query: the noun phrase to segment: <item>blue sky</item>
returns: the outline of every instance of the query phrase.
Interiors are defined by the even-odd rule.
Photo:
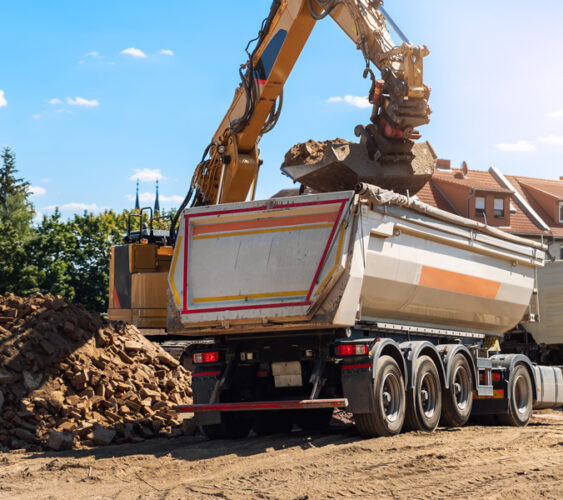
[[[0,56],[0,145],[8,145],[16,151],[19,171],[34,186],[34,204],[40,213],[50,213],[57,204],[67,216],[82,209],[130,208],[137,178],[141,179],[141,192],[147,204],[154,191],[154,178],[160,177],[161,206],[176,207],[186,192],[194,168],[231,101],[247,41],[254,37],[269,8],[270,0],[196,2],[166,0],[151,2],[101,0],[93,2],[21,0],[1,3]],[[472,169],[485,169],[494,164],[506,173],[553,178],[563,175],[560,157],[563,152],[563,29],[563,1],[549,0],[534,3],[512,0],[462,2],[435,0],[430,2],[387,0],[385,6],[414,43],[427,44],[431,51],[425,65],[425,81],[433,87],[431,124],[420,129],[440,157],[451,159],[454,167],[465,160]],[[368,122],[370,110],[330,98],[367,95],[369,83],[362,79],[363,58],[330,18],[318,23],[286,86],[284,108],[279,124],[260,144],[263,161],[257,197],[267,197],[292,183],[278,171],[286,151],[297,142],[343,137],[352,141],[354,125]]]

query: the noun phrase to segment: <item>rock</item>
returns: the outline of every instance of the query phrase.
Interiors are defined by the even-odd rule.
[[[126,341],[125,344],[125,349],[128,351],[134,351],[136,352],[142,350],[143,346],[143,344],[139,342],[135,341]]]
[[[73,442],[73,438],[71,434],[64,432],[57,431],[53,431],[50,436],[46,443],[47,447],[56,451],[67,450],[72,448]]]
[[[4,403],[5,399],[4,394],[0,389],[0,411],[2,410]]]
[[[30,443],[36,443],[37,439],[35,435],[33,434],[28,430],[21,428],[16,428],[14,431],[15,435],[20,439],[26,441]]]
[[[38,373],[35,377],[34,375],[27,371],[23,371],[23,374],[24,384],[29,391],[32,391],[36,389],[40,386],[42,379],[42,375]]]
[[[45,395],[45,399],[50,406],[57,411],[61,410],[62,407],[64,403],[64,396],[62,392],[60,391],[53,391],[52,393]]]
[[[116,431],[103,427],[99,425],[95,425],[93,433],[93,442],[98,445],[110,445],[116,435]]]

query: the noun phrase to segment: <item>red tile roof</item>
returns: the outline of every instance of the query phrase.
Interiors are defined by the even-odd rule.
[[[515,188],[524,198],[542,219],[550,228],[551,232],[554,236],[563,237],[563,224],[556,221],[553,218],[534,198],[531,192],[524,188],[528,185],[535,187],[539,185],[547,187],[549,186],[550,194],[563,190],[563,181],[553,181],[542,179],[538,179],[520,176],[513,176],[507,175],[506,177]]]
[[[431,180],[417,195],[421,201],[452,213],[457,213],[452,203],[447,199],[445,193],[439,187],[444,183],[448,183],[490,192],[507,193],[513,193],[508,189],[504,188],[489,171],[468,170],[466,177],[460,169],[451,170],[436,170]],[[513,176],[505,176],[509,181],[552,230],[553,236],[563,236],[563,224],[556,223],[541,207],[522,186],[520,181],[530,183],[539,189],[545,190],[555,196],[559,196],[554,193],[563,193],[563,181],[553,181]],[[549,234],[539,227],[535,222],[519,204],[513,195],[511,201],[511,208],[516,208],[516,213],[510,212],[510,227],[498,227],[504,231],[524,235],[544,235]]]
[[[432,180],[438,183],[445,182],[467,187],[471,189],[475,188],[485,191],[504,193],[510,193],[510,191],[501,186],[488,171],[469,170],[465,177],[460,169],[453,169],[451,170],[436,170],[433,176]]]
[[[455,208],[444,195],[441,191],[431,179],[417,194],[419,200],[432,206],[450,212],[458,214]]]

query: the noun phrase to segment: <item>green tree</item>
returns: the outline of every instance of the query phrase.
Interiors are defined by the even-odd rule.
[[[33,234],[32,221],[35,214],[33,206],[29,199],[29,183],[21,179],[16,177],[17,171],[15,154],[9,147],[5,147],[2,151],[1,157],[0,174],[0,220],[5,224],[10,224],[16,231],[19,236],[24,240],[30,238]]]
[[[72,283],[72,257],[75,253],[77,245],[77,238],[69,223],[62,221],[58,209],[50,216],[45,216],[36,229],[36,236],[28,243],[27,248],[31,263],[35,270],[37,286],[41,292],[61,295],[72,301],[76,295]]]

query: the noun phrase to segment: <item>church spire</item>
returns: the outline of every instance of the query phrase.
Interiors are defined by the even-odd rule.
[[[139,180],[137,180],[136,187],[136,194],[135,205],[134,209],[136,210],[140,210],[139,195]]]
[[[160,212],[159,196],[158,187],[158,180],[156,180],[156,195],[154,207],[154,213]]]

